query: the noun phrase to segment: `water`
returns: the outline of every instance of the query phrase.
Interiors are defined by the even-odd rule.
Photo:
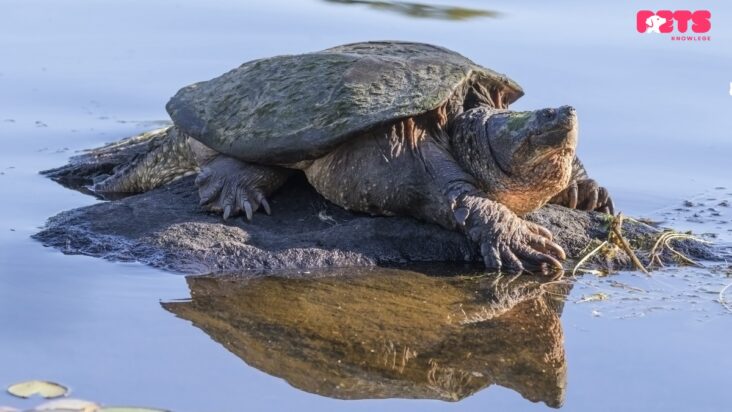
[[[457,20],[444,17],[444,9],[425,18],[411,18],[402,5],[379,7],[360,2],[278,1],[163,2],[139,1],[111,2],[0,0],[0,194],[0,386],[31,378],[51,379],[73,386],[75,396],[112,404],[156,405],[178,411],[301,410],[544,410],[547,405],[526,401],[517,391],[494,385],[454,403],[435,400],[338,400],[293,388],[284,380],[249,366],[206,333],[162,308],[160,302],[190,297],[186,279],[138,265],[113,263],[48,250],[29,238],[51,214],[96,202],[92,198],[65,189],[37,175],[37,171],[63,164],[71,153],[154,127],[154,121],[165,120],[164,103],[181,86],[217,75],[247,60],[283,53],[297,53],[365,39],[394,39],[430,42],[454,49],[482,64],[512,75],[528,93],[513,107],[523,109],[571,104],[577,108],[581,121],[580,155],[594,177],[608,187],[624,213],[661,218],[688,197],[706,198],[718,186],[732,188],[729,160],[732,153],[729,84],[731,77],[732,7],[716,2],[696,2],[693,8],[712,10],[712,42],[680,43],[634,32],[636,6],[620,3],[567,1],[549,6],[546,2],[460,1],[455,6],[490,12]],[[681,270],[659,271],[651,278],[625,273],[611,279],[644,293],[585,276],[569,292],[561,317],[567,371],[564,410],[684,410],[715,411],[729,409],[726,393],[732,367],[728,349],[732,318],[716,300],[718,291],[729,281],[722,266],[716,272]],[[729,225],[695,225],[682,219],[673,224],[728,236]],[[689,8],[688,1],[644,2],[643,9]],[[609,293],[609,301],[575,303],[599,291]],[[33,404],[0,394],[0,403],[27,408]]]

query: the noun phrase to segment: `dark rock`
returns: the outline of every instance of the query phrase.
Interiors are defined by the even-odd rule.
[[[186,177],[150,192],[63,212],[51,218],[35,238],[66,253],[90,255],[112,260],[137,261],[165,269],[187,273],[204,273],[226,271],[262,271],[301,268],[387,265],[421,262],[480,262],[478,251],[462,234],[406,217],[376,217],[349,212],[328,202],[309,186],[303,176],[293,179],[271,199],[272,217],[258,212],[250,224],[236,218],[224,223],[219,215],[208,214],[200,209],[192,177]],[[550,205],[530,214],[527,218],[549,229],[571,259],[577,260],[606,239],[611,216],[594,212],[586,212]],[[114,168],[148,149],[151,132],[97,149],[71,159],[68,165],[43,173],[67,187],[89,193],[86,185],[113,172]],[[636,247],[642,260],[662,229],[627,218],[623,225],[624,236]],[[586,267],[621,269],[630,268],[630,259],[621,249],[610,253],[599,254],[588,262]],[[694,259],[714,259],[716,252],[707,245],[683,239],[673,244],[676,249]],[[573,267],[571,260],[565,267]]]
[[[326,201],[307,186],[303,180],[295,179],[271,200],[273,215],[256,214],[252,223],[246,223],[239,219],[223,222],[220,216],[202,212],[197,204],[197,195],[192,183],[192,176],[148,193],[63,212],[49,220],[46,226],[35,238],[66,253],[96,256],[112,260],[137,261],[166,269],[188,273],[296,268],[359,266],[434,261],[479,261],[477,250],[460,234],[409,218],[395,217],[374,217],[348,212]],[[587,251],[593,240],[607,238],[608,215],[571,210],[558,206],[547,206],[527,217],[551,230],[571,258],[577,258]],[[657,234],[659,230],[643,223],[628,221],[624,224],[625,236],[634,241]],[[684,241],[681,250],[697,258],[712,258],[713,254],[706,246]],[[605,262],[595,262],[625,269],[629,264],[627,256],[620,251]]]

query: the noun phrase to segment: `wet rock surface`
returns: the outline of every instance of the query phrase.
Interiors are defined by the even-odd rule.
[[[63,212],[49,219],[44,229],[33,237],[47,245],[58,248],[65,253],[95,256],[111,260],[136,261],[182,273],[204,273],[224,271],[267,271],[284,269],[405,264],[415,262],[481,262],[478,250],[462,234],[406,217],[377,217],[349,212],[327,201],[314,191],[302,176],[293,179],[271,198],[272,217],[258,212],[251,223],[235,218],[225,222],[219,216],[207,213],[199,208],[193,177],[189,176],[153,191]],[[539,223],[551,231],[570,258],[565,267],[573,267],[571,260],[577,260],[607,238],[611,216],[602,213],[580,211],[549,205],[527,216],[529,220]],[[68,165],[43,173],[65,186],[89,193],[84,186],[110,173],[118,165],[147,150],[153,132],[127,139],[73,158]],[[663,229],[631,219],[624,219],[623,234],[638,251],[641,260]],[[592,257],[585,267],[620,269],[631,268],[630,258],[621,249]],[[689,240],[680,240],[674,243],[676,250],[694,259],[715,259],[716,253],[710,246]],[[673,254],[667,251],[663,257],[672,261]]]

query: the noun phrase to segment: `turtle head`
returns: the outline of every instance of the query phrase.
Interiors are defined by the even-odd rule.
[[[569,184],[577,140],[577,118],[574,108],[567,106],[520,112],[515,111],[488,109],[472,109],[481,111],[468,116],[473,118],[466,126],[472,129],[470,133],[462,133],[471,136],[469,145],[477,155],[469,155],[469,160],[465,166],[477,180],[488,196],[502,203],[518,214],[525,214],[540,207]]]
[[[491,186],[496,188],[492,194],[500,201],[516,212],[522,214],[537,208],[568,186],[577,142],[577,117],[574,108],[567,106],[520,112],[506,111],[494,113],[485,124],[487,138],[491,156],[488,160],[493,171],[492,175],[496,182]]]
[[[493,158],[488,160],[494,161],[496,167],[507,175],[519,178],[532,179],[536,177],[537,168],[542,169],[549,168],[554,161],[573,156],[577,142],[577,118],[574,108],[567,106],[562,107],[520,112],[504,111],[494,113],[486,122],[486,133]]]

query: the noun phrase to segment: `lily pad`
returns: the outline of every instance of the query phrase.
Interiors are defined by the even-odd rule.
[[[10,386],[7,390],[11,395],[22,398],[28,398],[34,395],[38,395],[45,398],[55,398],[64,396],[68,394],[69,390],[67,387],[54,382],[38,380],[32,380],[30,381],[21,382]]]
[[[39,411],[48,412],[99,412],[100,406],[95,403],[89,401],[77,399],[61,399],[47,402],[33,409],[32,412],[41,412]]]

